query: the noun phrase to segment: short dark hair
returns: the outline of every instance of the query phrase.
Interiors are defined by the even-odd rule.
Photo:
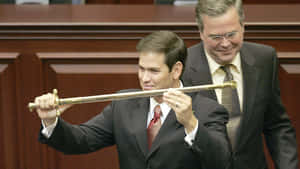
[[[140,40],[136,47],[137,51],[140,52],[150,52],[163,53],[165,56],[165,62],[169,69],[169,71],[171,71],[174,64],[178,61],[180,61],[183,65],[183,71],[184,69],[185,63],[187,55],[187,51],[186,46],[184,42],[178,35],[173,32],[169,31],[156,31],[147,36]]]
[[[245,16],[244,17],[244,12],[242,4],[242,0],[198,0],[198,2],[195,9],[196,16],[196,20],[198,25],[199,30],[202,32],[204,28],[203,24],[202,15],[215,16],[220,16],[226,13],[228,10],[229,9],[233,7],[237,10],[239,17],[240,24],[243,25],[244,20]]]

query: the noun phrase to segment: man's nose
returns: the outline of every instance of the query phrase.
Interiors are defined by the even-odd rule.
[[[220,43],[222,47],[227,47],[231,45],[230,39],[229,41],[226,37],[222,37],[221,43]]]
[[[142,76],[142,80],[145,82],[150,80],[151,78],[150,77],[150,73],[147,71],[145,71]]]

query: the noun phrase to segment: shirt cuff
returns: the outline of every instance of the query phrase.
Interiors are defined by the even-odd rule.
[[[58,119],[57,117],[55,121],[53,124],[52,124],[46,127],[45,126],[44,122],[43,121],[42,119],[42,124],[43,128],[41,132],[46,138],[50,138],[53,132],[55,127],[56,127]]]
[[[193,144],[194,139],[195,139],[198,128],[198,119],[196,125],[196,126],[193,131],[188,134],[187,133],[186,128],[185,130],[186,136],[184,138],[185,142],[190,146],[194,145]]]

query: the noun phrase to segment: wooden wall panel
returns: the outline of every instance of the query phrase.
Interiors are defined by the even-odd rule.
[[[0,139],[1,137],[0,146],[0,168],[19,168],[18,160],[18,138],[17,133],[19,132],[17,126],[18,125],[17,120],[18,113],[16,108],[18,104],[16,97],[17,96],[16,89],[16,65],[17,53],[0,53],[0,125]]]
[[[137,54],[133,52],[131,53],[119,53],[76,53],[75,55],[71,53],[39,53],[38,55],[43,65],[43,78],[45,82],[45,90],[51,91],[52,88],[57,88],[59,92],[59,96],[63,98],[69,97],[84,96],[107,94],[114,93],[121,89],[132,88],[139,88],[137,76]],[[101,168],[119,168],[116,147],[114,146],[86,155],[64,155],[61,153],[54,153],[53,150],[49,149],[48,150],[52,157],[48,162],[54,168],[66,169],[71,168],[77,168],[92,169],[101,164]],[[74,124],[78,124],[86,121],[102,111],[101,110],[110,102],[104,102],[102,103],[94,103],[75,105],[62,116],[65,120]],[[108,64],[107,60],[110,56],[115,56],[121,58],[126,59],[128,63],[115,59]],[[89,56],[94,59],[86,60],[86,56]]]

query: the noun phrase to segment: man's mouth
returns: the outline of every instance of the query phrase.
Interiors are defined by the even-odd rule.
[[[144,90],[153,90],[153,86],[145,85],[143,87]]]
[[[223,55],[231,55],[233,51],[233,49],[230,49],[226,50],[219,50],[217,51]]]

